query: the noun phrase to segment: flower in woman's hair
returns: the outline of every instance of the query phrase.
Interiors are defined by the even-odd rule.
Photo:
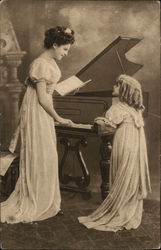
[[[66,28],[66,30],[64,32],[68,34],[71,34],[72,32],[70,28]]]

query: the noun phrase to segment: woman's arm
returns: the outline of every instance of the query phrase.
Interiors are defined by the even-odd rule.
[[[40,104],[44,109],[51,117],[57,121],[62,124],[72,124],[72,121],[68,119],[65,119],[59,116],[55,110],[53,106],[52,101],[51,103],[48,97],[48,94],[46,92],[46,84],[43,82],[38,82],[36,85],[36,87],[38,98]]]

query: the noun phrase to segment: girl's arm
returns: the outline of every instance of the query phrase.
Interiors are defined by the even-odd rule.
[[[115,128],[116,128],[116,124],[115,124],[111,121],[105,117],[96,117],[94,121],[94,122],[103,127],[104,126],[109,126]]]
[[[62,124],[67,124],[69,125],[73,123],[71,120],[67,119],[65,119],[59,116],[53,107],[52,101],[51,103],[48,97],[48,94],[46,92],[46,84],[43,82],[38,82],[36,85],[36,87],[38,98],[40,104],[44,109],[51,117],[57,121]]]

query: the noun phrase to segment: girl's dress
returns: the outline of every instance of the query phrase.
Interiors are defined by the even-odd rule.
[[[143,127],[144,125],[141,112],[138,112],[133,108],[119,101],[117,104],[112,105],[105,115],[104,122],[116,128],[117,128],[114,138],[111,156],[110,177],[110,191],[108,196],[98,208],[90,215],[86,217],[79,217],[79,222],[83,224],[88,228],[92,228],[104,231],[113,231],[115,232],[124,228],[128,229],[135,229],[140,225],[142,217],[143,207],[143,199],[147,196],[147,192],[151,190],[148,166],[146,143],[144,131]]]
[[[59,212],[61,200],[60,194],[58,174],[58,161],[55,129],[54,120],[43,108],[39,103],[36,88],[36,82],[42,81],[46,86],[46,90],[49,101],[52,103],[52,94],[61,75],[60,71],[56,63],[53,59],[49,59],[41,56],[34,60],[30,67],[29,76],[32,81],[32,85],[28,85],[23,100],[20,111],[19,125],[11,142],[9,150],[13,153],[16,147],[19,135],[21,140],[20,155],[20,163],[19,167],[20,171],[19,177],[14,190],[8,199],[1,203],[1,221],[9,223],[27,222],[38,221],[54,216]]]

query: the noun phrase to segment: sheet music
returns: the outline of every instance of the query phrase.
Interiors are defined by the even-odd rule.
[[[72,76],[67,79],[57,84],[56,88],[54,89],[62,96],[66,96],[64,95],[68,94],[73,91],[84,86],[89,82],[92,80],[90,78],[89,80],[85,82],[81,81],[78,77],[74,76]]]

